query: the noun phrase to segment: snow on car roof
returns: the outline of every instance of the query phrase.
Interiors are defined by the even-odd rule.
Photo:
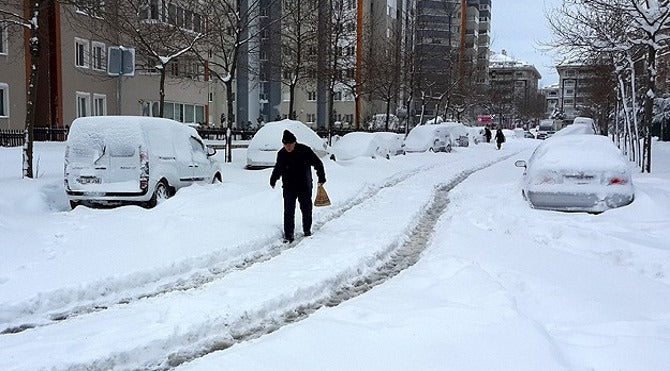
[[[540,167],[548,169],[580,169],[584,170],[605,168],[614,170],[615,169],[623,171],[629,168],[627,162],[619,150],[608,137],[597,135],[578,134],[576,135],[568,135],[556,137],[552,137],[546,140],[537,148],[530,161],[534,167]]]
[[[325,149],[325,143],[315,132],[302,122],[294,120],[285,119],[280,121],[268,122],[259,129],[250,142],[248,149],[252,150],[256,149],[261,150],[280,150],[283,145],[281,140],[284,130],[288,130],[296,136],[298,142],[309,146],[315,149]]]

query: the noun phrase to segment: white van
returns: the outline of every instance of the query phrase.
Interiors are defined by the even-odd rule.
[[[213,156],[217,151],[206,147],[195,129],[169,119],[135,116],[99,116],[79,118],[73,121],[67,138],[64,165],[64,184],[72,209],[80,204],[97,205],[130,203],[151,207],[173,195],[178,189],[195,183],[211,183],[222,180],[220,166]]]

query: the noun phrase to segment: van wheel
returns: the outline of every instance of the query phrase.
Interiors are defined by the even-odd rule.
[[[74,201],[70,200],[69,202],[71,209],[75,209],[76,207],[80,205],[80,202],[76,201]]]
[[[212,184],[221,183],[222,181],[222,177],[220,173],[216,173],[214,177],[213,176]]]
[[[146,204],[147,207],[152,208],[166,200],[170,197],[170,192],[168,187],[165,181],[161,179],[157,184],[153,194],[150,200]]]
[[[429,150],[429,152],[433,152],[434,154],[435,151],[433,147],[432,146]]]

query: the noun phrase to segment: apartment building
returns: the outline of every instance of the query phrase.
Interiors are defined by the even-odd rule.
[[[123,36],[106,29],[110,25],[103,21],[103,11],[116,6],[111,2],[100,1],[85,9],[54,2],[40,12],[40,71],[36,104],[37,126],[54,128],[67,127],[77,117],[96,115],[158,115],[160,73],[157,69],[156,58],[144,55],[129,42],[123,42]],[[173,60],[167,67],[165,86],[165,109],[164,116],[185,123],[214,123],[220,111],[211,103],[214,97],[204,66],[196,60],[185,55]],[[25,128],[26,89],[30,57],[25,48],[27,42],[23,31],[11,28],[2,31],[4,53],[0,53],[0,88],[3,92],[3,111],[0,117],[0,128]],[[139,13],[138,26],[150,25],[162,22],[169,22],[188,32],[198,32],[204,25],[204,16],[181,7],[177,3],[152,0]],[[135,66],[134,74],[125,76],[110,75],[107,70],[109,48],[119,46],[134,50]],[[17,5],[19,15],[25,11],[22,5]],[[101,13],[94,12],[96,5]]]
[[[491,31],[491,0],[479,0],[479,21],[478,40],[477,38],[478,45],[476,67],[476,82],[481,85],[488,85],[489,72],[489,65],[490,45],[491,41],[490,37]]]
[[[580,115],[589,101],[590,97],[590,87],[595,76],[594,68],[577,62],[565,62],[556,66],[559,77],[558,98],[558,111],[564,115],[566,120],[571,120]]]
[[[560,97],[559,93],[560,91],[558,83],[541,88],[540,93],[545,97],[547,104],[547,108],[545,113],[546,117],[550,117],[560,111]]]
[[[25,51],[23,46],[24,40],[23,30],[16,27],[10,27],[10,23],[0,20],[0,129],[22,129],[25,127],[26,109],[26,78],[28,71],[26,65],[26,60]],[[17,6],[16,8],[7,10],[18,13],[21,9]]]
[[[527,112],[531,111],[532,105],[536,103],[538,91],[538,83],[541,78],[540,74],[534,66],[509,56],[504,49],[500,54],[493,54],[490,58],[489,73],[489,77],[491,92],[491,98],[494,105],[494,114],[501,115],[505,115],[507,119],[512,120],[523,117]]]

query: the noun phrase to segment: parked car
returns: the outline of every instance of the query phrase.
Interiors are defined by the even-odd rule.
[[[568,125],[554,134],[555,136],[570,135],[589,134],[594,135],[598,133],[597,129],[593,120],[589,118],[582,117],[578,117],[574,119],[572,124]]]
[[[405,138],[404,134],[400,134],[388,132],[375,132],[374,135],[378,137],[384,142],[386,147],[388,148],[388,152],[390,156],[401,155],[399,154],[404,154],[403,147],[404,138]]]
[[[360,132],[351,132],[341,137],[332,147],[331,151],[332,155],[331,158],[337,161],[350,160],[357,157],[386,158],[390,157],[390,152],[386,143],[381,136],[374,135],[378,133]]]
[[[439,124],[439,125],[444,126],[447,130],[452,147],[468,147],[470,142],[469,133],[467,127],[463,124],[459,122],[448,122],[450,121]]]
[[[547,119],[543,119],[545,120],[541,120],[538,128],[536,138],[539,139],[546,139],[552,136],[552,135],[567,125],[563,120]]]
[[[322,138],[306,125],[299,121],[284,119],[284,120],[266,123],[263,127],[259,129],[250,141],[247,151],[247,169],[271,167],[275,166],[277,153],[283,146],[281,139],[284,130],[290,130],[296,137],[298,142],[310,146],[315,153],[320,157],[326,156],[329,152],[329,148]]]
[[[424,152],[428,151],[437,152],[451,152],[452,148],[449,132],[446,127],[440,124],[433,125],[420,125],[411,129],[403,145],[403,150],[406,152]]]
[[[476,144],[486,142],[486,139],[484,135],[484,127],[482,126],[476,126],[472,127],[466,127],[468,131],[470,139]]]
[[[173,195],[178,189],[196,183],[210,183],[223,180],[219,163],[212,157],[217,151],[206,147],[195,129],[172,120],[160,118],[124,116],[97,116],[79,118],[73,121],[67,138],[64,162],[64,184],[72,209],[80,204],[91,205],[119,204],[130,203],[151,207]]]
[[[514,164],[518,167],[524,167],[522,195],[534,208],[570,211],[583,211],[597,213],[613,208],[623,206],[632,202],[634,198],[634,190],[630,168],[627,160],[609,138],[596,135],[572,135],[568,136],[555,136],[538,146],[528,161],[520,160]]]

